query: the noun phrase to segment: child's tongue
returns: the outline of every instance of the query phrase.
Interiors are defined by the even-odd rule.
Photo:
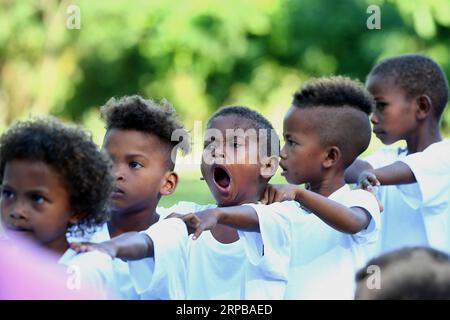
[[[214,178],[216,182],[219,186],[223,188],[227,188],[230,184],[230,178],[226,171],[221,168],[215,168],[214,173]]]

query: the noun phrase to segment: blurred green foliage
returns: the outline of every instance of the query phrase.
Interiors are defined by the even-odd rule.
[[[122,96],[136,93],[157,99],[166,98],[176,107],[187,127],[192,129],[194,120],[204,121],[215,109],[224,104],[243,104],[259,110],[273,122],[275,127],[280,130],[284,113],[289,105],[292,93],[304,81],[315,76],[341,74],[364,80],[371,67],[380,59],[397,54],[417,52],[428,54],[441,64],[448,77],[450,72],[450,4],[449,0],[233,0],[192,0],[186,1],[164,0],[114,0],[72,0],[0,0],[0,133],[16,119],[33,114],[53,114],[67,120],[81,123],[92,131],[97,142],[102,143],[103,125],[98,117],[98,108],[113,96]],[[381,7],[381,30],[368,30],[366,22],[370,14],[365,11],[372,4]],[[80,9],[81,28],[72,30],[65,26],[71,14],[66,11],[70,5],[77,5]],[[446,110],[442,124],[443,135],[450,136],[450,109]],[[191,177],[186,182],[202,188],[204,183]],[[370,149],[381,144],[375,138]]]
[[[194,0],[186,1],[164,0],[112,1],[0,0],[0,107],[3,111],[0,120],[4,127],[18,117],[33,113],[52,113],[70,120],[84,122],[91,109],[97,108],[111,97],[137,93],[158,99],[165,97],[174,104],[189,127],[193,120],[203,120],[220,105],[235,103],[248,105],[279,121],[293,91],[305,80],[313,76],[344,74],[364,81],[366,75],[376,61],[387,56],[409,52],[421,52],[432,55],[450,75],[450,0],[356,0],[334,1],[302,0],[228,0]],[[381,7],[381,30],[368,30],[365,23],[369,15],[366,10],[370,3]],[[81,26],[79,30],[66,29],[67,9],[71,4],[79,5]],[[449,135],[450,116],[447,110],[442,129]]]

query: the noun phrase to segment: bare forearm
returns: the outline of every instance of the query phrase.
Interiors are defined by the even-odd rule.
[[[345,179],[346,183],[356,183],[358,180],[359,175],[364,171],[369,170],[373,170],[372,166],[367,162],[359,159],[356,159],[345,171]]]
[[[303,189],[299,189],[296,193],[296,201],[300,203],[305,207],[311,211],[327,224],[337,230],[345,233],[354,234],[364,229],[369,224],[369,217],[362,210],[358,210],[355,208],[349,208],[334,201],[313,192]]]
[[[154,253],[153,242],[150,237],[144,234],[137,232],[127,232],[110,240],[116,248],[116,257],[125,260],[139,260],[148,257],[153,257]]]
[[[257,214],[255,210],[250,206],[236,206],[234,207],[227,207],[217,208],[218,223],[223,224],[242,231],[259,232],[259,222]]]
[[[413,173],[409,167],[404,163],[399,161],[390,165],[373,170],[372,171],[382,185],[391,185],[404,184],[415,183],[416,179]]]

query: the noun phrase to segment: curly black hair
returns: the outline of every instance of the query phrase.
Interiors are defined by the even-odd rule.
[[[68,233],[83,235],[94,231],[95,227],[100,225],[108,220],[108,210],[109,201],[114,185],[114,177],[112,173],[112,162],[108,156],[98,149],[91,136],[78,127],[63,124],[60,120],[50,117],[38,118],[27,121],[20,121],[11,126],[0,138],[0,183],[3,183],[5,167],[8,162],[15,160],[21,160],[42,161],[58,172],[63,178],[70,195],[70,203],[75,215],[82,217],[76,225],[68,225]]]
[[[320,139],[321,144],[325,147],[333,145],[337,146],[341,150],[343,157],[343,163],[345,168],[349,166],[369,145],[371,136],[371,129],[369,116],[373,109],[375,104],[373,97],[364,87],[359,81],[340,76],[333,76],[314,79],[306,83],[298,90],[294,93],[293,98],[292,105],[301,109],[313,109],[317,111],[317,121],[313,124]]]
[[[234,105],[220,107],[217,111],[210,116],[207,123],[207,127],[209,128],[215,119],[221,116],[235,116],[241,119],[247,120],[251,125],[253,129],[257,130],[259,138],[259,130],[264,129],[267,134],[267,155],[279,155],[279,139],[277,134],[272,124],[263,115],[258,112],[254,110],[244,106]]]
[[[432,248],[416,246],[418,247],[407,247],[389,252],[370,260],[365,267],[359,270],[354,279],[361,285],[366,285],[366,280],[371,274],[368,269],[371,265],[379,268],[380,272],[381,288],[378,290],[373,290],[374,299],[385,300],[414,299],[414,300],[433,299],[450,299],[450,257],[448,254]]]
[[[105,121],[107,130],[113,129],[134,130],[154,135],[158,137],[163,144],[167,146],[166,150],[168,155],[167,164],[169,169],[173,170],[175,164],[171,158],[171,152],[174,147],[180,147],[186,154],[189,150],[189,140],[187,132],[178,118],[175,110],[168,101],[164,100],[158,103],[150,99],[145,99],[137,94],[132,96],[126,96],[119,99],[111,98],[101,109],[101,118]]]
[[[421,95],[427,95],[431,100],[435,118],[439,120],[449,100],[449,85],[445,74],[440,66],[429,57],[419,54],[405,54],[386,59],[378,63],[369,73],[368,78],[378,76],[387,80],[391,80],[393,84],[403,89],[409,99]]]

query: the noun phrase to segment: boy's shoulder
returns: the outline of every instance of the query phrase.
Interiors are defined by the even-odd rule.
[[[185,214],[196,212],[208,209],[216,208],[218,206],[215,204],[200,204],[193,202],[185,201],[181,201],[172,206],[167,208],[163,207],[159,207],[158,206],[157,211],[160,216],[160,219],[163,219],[172,213]]]

